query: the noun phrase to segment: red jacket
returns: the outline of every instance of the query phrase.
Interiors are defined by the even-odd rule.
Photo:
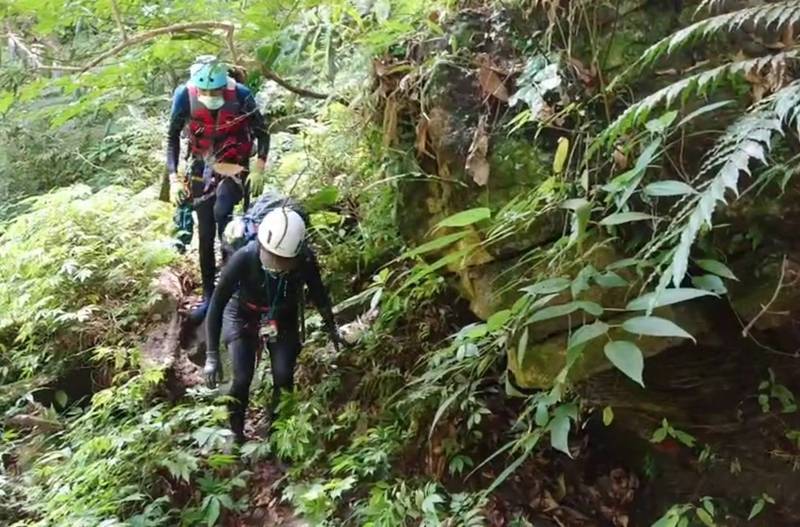
[[[224,105],[213,113],[198,100],[199,89],[190,83],[187,84],[190,103],[190,118],[187,124],[187,134],[189,138],[189,145],[193,154],[198,157],[205,157],[211,154],[215,160],[245,165],[251,154],[253,143],[249,123],[251,117],[247,114],[243,114],[237,95],[235,82],[230,82],[223,90]]]

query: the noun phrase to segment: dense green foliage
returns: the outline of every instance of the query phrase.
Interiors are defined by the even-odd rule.
[[[783,237],[766,238],[755,223],[762,209],[784,199],[797,172],[800,122],[796,27],[800,8],[789,1],[726,10],[725,2],[701,1],[692,20],[682,12],[653,22],[653,35],[642,35],[637,6],[596,2],[423,2],[419,0],[187,2],[0,0],[8,44],[0,55],[0,408],[0,522],[16,525],[229,525],[261,508],[272,484],[261,473],[278,458],[290,463],[278,496],[311,525],[495,525],[532,525],[545,512],[567,526],[576,503],[609,525],[628,525],[632,497],[608,506],[594,487],[565,481],[563,463],[585,454],[591,422],[614,423],[613,406],[594,408],[577,383],[610,367],[647,393],[646,357],[684,342],[704,342],[709,332],[694,305],[730,294],[745,267],[733,265],[749,251],[763,251],[766,261],[790,252]],[[169,97],[196,55],[212,52],[244,68],[273,129],[269,170],[252,176],[256,193],[271,185],[302,199],[313,214],[313,235],[342,318],[359,337],[356,345],[337,354],[314,332],[301,359],[297,393],[287,395],[270,441],[251,441],[236,453],[225,425],[224,399],[140,358],[148,331],[164,322],[153,280],[169,266],[191,277],[194,256],[181,257],[171,248],[171,209],[157,199]],[[738,501],[692,492],[689,502],[660,508],[651,519],[659,527],[718,526],[728,517],[755,519],[776,502],[763,488],[751,488]],[[661,414],[639,432],[655,445],[682,444],[699,466],[739,465]],[[771,369],[752,397],[763,415],[796,413],[795,397]],[[254,409],[265,405],[270,392],[268,361],[262,361],[254,387]],[[778,297],[786,271],[785,257],[774,298],[759,298],[744,335]],[[471,278],[489,266],[494,273],[484,288]],[[798,441],[787,416],[780,438]],[[526,486],[537,487],[535,499],[513,495]],[[657,469],[645,464],[640,476],[654,481]],[[654,69],[672,59],[680,65],[664,73]],[[691,53],[707,45],[705,63]],[[77,374],[89,387],[70,387]]]

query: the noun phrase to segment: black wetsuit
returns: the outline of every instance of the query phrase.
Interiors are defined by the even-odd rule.
[[[259,328],[265,317],[277,322],[278,336],[268,343],[273,379],[273,392],[270,409],[273,418],[282,390],[292,390],[295,364],[301,347],[298,319],[298,310],[303,286],[308,286],[309,296],[321,315],[329,333],[335,335],[336,329],[329,295],[322,281],[315,255],[310,248],[305,248],[296,269],[284,276],[275,276],[262,269],[257,241],[252,241],[233,254],[221,273],[217,286],[212,296],[206,320],[208,350],[218,350],[221,335],[231,354],[233,369],[233,379],[230,394],[235,400],[230,406],[231,428],[240,438],[243,428],[245,411],[248,405],[250,384],[255,370],[255,358],[260,345]]]

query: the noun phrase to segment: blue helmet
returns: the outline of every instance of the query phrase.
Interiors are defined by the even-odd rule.
[[[227,83],[227,76],[228,78],[227,68],[222,64],[214,56],[200,56],[190,69],[191,75],[191,81],[197,88],[207,90],[213,90],[223,88]]]

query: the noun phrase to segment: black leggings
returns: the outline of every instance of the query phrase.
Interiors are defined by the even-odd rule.
[[[216,264],[214,248],[215,235],[219,238],[222,244],[223,262],[227,260],[230,250],[222,241],[225,228],[231,220],[234,207],[243,197],[242,188],[234,181],[228,178],[223,178],[217,186],[215,194],[195,206],[198,221],[199,261],[204,295],[209,297],[213,291],[216,272]]]
[[[241,432],[244,422],[245,412],[248,406],[250,386],[254,375],[256,358],[259,342],[258,338],[247,334],[242,334],[227,344],[232,359],[233,379],[229,394],[235,401],[231,402],[229,407],[230,411],[231,425],[235,433]],[[273,390],[269,410],[270,418],[274,421],[282,390],[291,391],[293,387],[293,377],[297,360],[301,347],[297,330],[283,332],[279,335],[278,340],[268,345],[273,381]]]

